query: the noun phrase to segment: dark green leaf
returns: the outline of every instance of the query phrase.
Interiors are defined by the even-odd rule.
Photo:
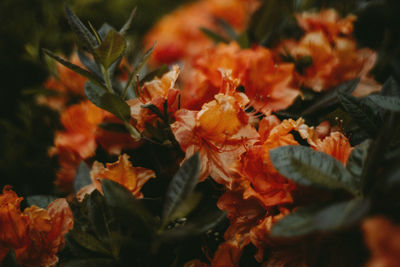
[[[396,112],[400,111],[400,98],[396,97],[392,97],[379,95],[370,95],[366,97],[368,98],[378,106],[383,109],[387,110],[398,111]]]
[[[205,28],[200,28],[200,29],[203,33],[217,44],[218,43],[229,43],[229,40],[215,32],[209,29]]]
[[[221,18],[217,18],[216,20],[219,27],[224,30],[224,31],[232,40],[236,40],[238,37],[238,36],[234,28],[225,20]]]
[[[315,101],[316,102],[301,113],[301,116],[309,116],[309,115],[317,112],[321,112],[323,110],[329,110],[333,109],[337,106],[339,102],[338,97],[338,93],[340,92],[344,94],[350,95],[355,89],[359,83],[361,79],[354,79],[356,80],[351,80],[343,83],[334,88],[333,88],[321,97]]]
[[[126,46],[125,40],[123,36],[114,30],[110,30],[102,42],[95,50],[96,55],[100,62],[104,67],[106,69],[108,69],[112,63],[113,63],[122,56],[125,50]]]
[[[151,111],[161,119],[164,120],[164,117],[161,111],[153,104],[144,104],[146,105],[141,105],[141,108],[145,108],[150,110]]]
[[[102,40],[104,40],[109,32],[112,30],[114,30],[115,32],[115,30],[112,26],[107,23],[104,23],[100,28],[98,32]]]
[[[69,261],[62,265],[62,266],[67,267],[111,267],[116,265],[117,264],[113,261],[115,260],[99,258],[95,258],[93,259],[87,259],[73,260]]]
[[[111,255],[111,253],[98,239],[86,232],[84,232],[78,229],[73,229],[69,234],[73,239],[75,241],[81,246],[86,249],[90,251],[100,253],[104,255]]]
[[[96,234],[100,239],[107,239],[110,235],[110,230],[108,224],[108,220],[106,216],[108,215],[106,208],[104,197],[96,190],[90,194],[87,204],[88,211],[87,214],[92,227]]]
[[[141,201],[136,199],[129,190],[128,190],[123,186],[115,182],[110,180],[104,179],[102,182],[102,186],[104,194],[105,199],[108,206],[123,213],[126,219],[131,218],[135,224],[136,229],[134,230],[141,231],[145,231],[145,233],[150,233],[154,230],[155,221],[153,217],[149,212],[143,205]]]
[[[356,178],[356,177],[361,178],[363,171],[371,142],[371,140],[367,140],[363,142],[363,143],[356,146],[351,153],[347,161],[346,165],[346,169]]]
[[[167,222],[181,204],[188,196],[192,192],[198,181],[200,173],[201,162],[200,161],[200,156],[198,152],[197,152],[187,160],[182,165],[171,181],[167,190],[162,216],[163,222]]]
[[[372,136],[375,136],[379,128],[379,119],[375,113],[374,108],[370,106],[372,105],[367,103],[368,99],[360,99],[350,95],[342,93],[338,93],[338,98],[341,104],[346,111],[351,115],[355,122]]]
[[[361,220],[367,213],[369,209],[369,201],[360,198],[356,198],[352,200],[331,205],[327,207],[316,206],[301,208],[284,217],[273,226],[271,230],[271,236],[278,238],[292,238],[304,236],[316,232],[325,232],[341,230],[352,226]]]
[[[142,58],[135,66],[133,71],[130,75],[127,83],[124,89],[123,97],[124,99],[126,95],[129,87],[132,86],[135,79],[139,72],[145,64],[146,64],[150,57],[156,44],[155,42],[152,47],[146,51]],[[137,96],[138,98],[138,95]]]
[[[84,51],[80,50],[79,49],[77,53],[80,61],[92,74],[96,75],[99,80],[103,82],[103,75],[100,68],[99,67],[93,60],[88,57]]]
[[[77,169],[76,175],[74,181],[74,190],[76,194],[82,187],[83,187],[92,183],[90,175],[91,168],[83,161],[82,161]]]
[[[34,205],[44,209],[46,209],[50,203],[57,199],[55,196],[49,195],[34,195],[32,196],[28,196],[27,198],[27,202],[29,206],[30,206]]]
[[[135,16],[137,9],[137,7],[135,7],[132,11],[128,19],[120,30],[119,33],[123,35],[128,31],[131,26],[133,20]]]
[[[105,89],[106,89],[102,82],[97,76],[86,70],[56,55],[50,51],[46,49],[43,49],[44,53],[57,61],[68,68],[83,76],[87,78],[94,83],[99,86]]]
[[[13,249],[11,249],[5,256],[0,263],[0,266],[9,267],[18,267],[18,266],[15,253]]]
[[[383,96],[400,97],[400,86],[392,76],[390,76],[385,82],[383,86],[382,87],[381,93]]]
[[[284,176],[302,185],[311,186],[318,186],[330,189],[343,189],[348,191],[353,194],[358,194],[360,190],[360,185],[345,168],[342,163],[325,153],[314,150],[308,147],[300,146],[282,146],[269,151],[271,161],[276,169]]]
[[[91,51],[96,47],[96,40],[95,38],[81,21],[75,14],[67,5],[65,9],[68,22],[72,30],[77,36],[82,46],[83,46]]]
[[[217,226],[226,216],[225,212],[216,208],[209,208],[207,212],[202,212],[198,214],[194,217],[189,219],[183,226],[177,227],[167,231],[163,232],[159,238],[163,242],[176,242],[176,241],[195,236],[200,235]]]
[[[85,83],[85,87],[84,89],[86,97],[94,104],[99,107],[102,108],[101,103],[101,97],[107,92],[105,88],[97,86],[97,85],[91,82],[87,82]]]
[[[117,96],[113,94],[107,92],[100,97],[100,107],[108,111],[125,122],[129,122],[130,118],[130,108],[128,104]]]
[[[243,32],[239,35],[237,36],[236,41],[242,49],[250,48],[251,44],[248,36],[248,32],[246,31]]]

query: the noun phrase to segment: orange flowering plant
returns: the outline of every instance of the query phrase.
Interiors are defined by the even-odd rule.
[[[137,10],[119,31],[105,23],[98,31],[90,22],[88,27],[66,6],[67,20],[80,43],[69,61],[48,50],[43,52],[57,61],[58,78],[49,78],[45,85],[61,94],[39,97],[37,101],[59,111],[61,128],[55,132],[54,144],[48,153],[59,161],[59,167],[54,183],[59,193],[66,197],[50,203],[46,208],[31,206],[21,211],[22,200],[7,186],[0,197],[0,259],[5,262],[28,266],[210,266],[214,267],[259,266],[400,266],[398,226],[399,218],[399,151],[400,88],[395,77],[388,78],[382,86],[370,72],[381,57],[375,50],[361,46],[355,36],[357,15],[350,12],[355,5],[334,5],[329,1],[200,0],[183,6],[160,20],[144,38],[145,53],[131,64],[127,55],[131,44],[125,36]],[[43,203],[49,196],[28,197],[28,204]],[[377,227],[382,227],[382,234],[377,234]]]

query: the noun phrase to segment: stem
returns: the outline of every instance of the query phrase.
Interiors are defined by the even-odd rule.
[[[113,93],[113,91],[112,87],[111,82],[108,71],[102,66],[101,65],[101,69],[105,78],[106,85],[107,89],[110,93]]]

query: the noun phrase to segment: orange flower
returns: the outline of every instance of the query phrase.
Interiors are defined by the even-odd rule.
[[[140,107],[141,105],[148,104],[152,104],[156,106],[163,114],[164,110],[164,102],[167,101],[168,107],[168,111],[170,114],[174,114],[178,107],[178,97],[179,91],[175,87],[175,83],[179,75],[180,70],[177,64],[172,67],[172,70],[166,73],[160,78],[157,77],[151,81],[144,84],[142,88],[140,88],[141,94],[139,98],[134,99],[127,101],[131,108],[131,116],[137,121],[136,126],[139,131],[143,131],[147,123],[151,124],[158,119],[159,119],[157,115],[152,112],[148,109]]]
[[[356,19],[355,15],[349,15],[345,18],[341,19],[338,14],[334,9],[322,9],[319,13],[313,12],[307,12],[299,13],[295,15],[298,23],[301,28],[307,32],[321,31],[331,40],[340,34],[344,35],[348,35],[352,34],[353,30],[353,24]]]
[[[206,28],[215,31],[219,31],[215,18],[222,18],[238,30],[243,30],[246,26],[249,20],[250,16],[255,10],[259,3],[257,0],[203,0],[183,6],[172,13],[162,18],[148,34],[145,38],[145,47],[151,47],[155,41],[157,44],[152,55],[151,61],[156,64],[160,64],[164,63],[169,64],[177,61],[181,59],[191,59],[201,54],[207,48],[212,47],[212,41],[201,32],[200,28]]]
[[[60,111],[64,109],[70,95],[77,95],[84,96],[84,85],[87,79],[66,67],[60,63],[57,62],[56,65],[57,73],[57,77],[51,77],[45,82],[44,87],[55,91],[61,95],[59,96],[39,96],[37,101],[41,104],[47,105],[52,108]],[[84,67],[80,62],[78,57],[76,53],[71,56],[70,61],[74,64],[84,68]]]
[[[400,226],[394,224],[387,219],[382,217],[376,217],[365,220],[363,223],[362,226],[364,232],[364,236],[366,244],[370,250],[371,254],[371,258],[368,262],[366,266],[369,267],[385,267],[400,266]]]
[[[5,186],[0,197],[0,263],[11,248],[15,248],[14,249],[22,247],[29,241],[28,232],[28,225],[29,221],[27,217],[22,214],[20,210],[20,204],[23,199],[22,197],[18,197],[16,193],[11,190],[11,186]]]
[[[140,191],[144,184],[151,178],[155,177],[154,171],[140,167],[133,167],[131,163],[127,154],[122,154],[119,158],[117,162],[111,163],[107,163],[105,168],[102,163],[96,161],[93,165],[90,175],[92,180],[92,184],[84,187],[77,193],[77,198],[82,200],[85,194],[89,194],[96,189],[100,192],[102,192],[102,187],[101,180],[106,179],[111,180],[120,184],[127,188],[136,198],[141,198],[144,196]]]
[[[182,109],[176,112],[176,121],[170,126],[183,151],[185,151],[187,158],[197,151],[200,151],[202,172],[200,181],[205,179],[209,175],[219,183],[226,184],[229,188],[233,186],[234,182],[230,168],[231,166],[245,150],[245,146],[253,144],[258,135],[254,128],[248,124],[248,115],[242,110],[248,101],[246,95],[234,91],[237,82],[230,77],[228,73],[224,73],[225,81],[221,88],[226,92],[215,95],[214,100],[204,104],[200,111],[193,111]]]
[[[58,261],[57,252],[64,246],[65,242],[64,235],[73,228],[73,216],[68,204],[65,199],[58,199],[49,204],[48,208],[45,210],[35,206],[24,209],[24,215],[28,216],[30,221],[29,228],[29,237],[31,241],[28,245],[15,251],[18,263],[25,266],[54,266]]]
[[[337,131],[333,131],[328,134],[330,127],[324,122],[315,129],[304,124],[299,127],[299,132],[303,139],[307,139],[307,141],[313,149],[323,152],[333,157],[341,162],[345,165],[347,160],[350,155],[353,148],[351,146],[348,138],[344,136],[341,132]],[[323,133],[321,136],[321,131]]]
[[[254,107],[257,111],[268,114],[272,111],[283,109],[289,106],[299,94],[299,90],[292,87],[292,83],[294,72],[294,65],[291,63],[278,64],[274,62],[272,53],[269,49],[257,46],[250,49],[241,50],[237,43],[231,43],[228,45],[224,44],[220,44],[214,48],[209,50],[202,56],[198,57],[194,64],[194,68],[202,74],[191,74],[198,75],[201,83],[194,85],[189,82],[189,86],[183,86],[182,102],[184,106],[196,106],[196,101],[202,101],[207,100],[203,96],[212,97],[208,92],[215,92],[222,82],[222,77],[220,74],[220,69],[232,70],[232,76],[240,80],[245,89],[245,93],[250,100],[250,105]],[[196,97],[197,93],[201,97]],[[195,99],[190,98],[195,97]]]
[[[73,226],[73,216],[68,204],[65,199],[58,199],[49,204],[47,211],[36,206],[27,207],[22,214],[19,205],[23,198],[19,198],[10,188],[10,185],[3,188],[3,193],[0,197],[0,262],[10,249],[14,249],[17,261],[19,265],[28,266],[54,266],[58,261],[57,253],[65,244],[64,236]]]

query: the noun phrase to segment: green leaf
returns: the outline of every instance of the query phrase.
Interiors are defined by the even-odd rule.
[[[0,266],[9,267],[18,267],[18,265],[14,249],[11,249],[5,256],[0,263]]]
[[[169,69],[167,65],[163,64],[163,65],[156,69],[148,73],[142,78],[140,80],[140,85],[142,85],[146,82],[153,80],[156,77],[160,77],[164,74],[169,71]]]
[[[124,37],[120,34],[114,30],[110,30],[107,34],[105,38],[99,46],[95,50],[98,59],[105,69],[109,69],[110,65],[122,56],[124,52],[126,47],[126,43]]]
[[[166,197],[163,210],[162,219],[164,223],[169,221],[170,218],[182,203],[189,195],[193,190],[197,184],[200,173],[200,156],[198,152],[196,153],[183,163],[183,164],[172,179],[167,190]]]
[[[100,68],[96,63],[96,62],[91,59],[91,58],[87,56],[85,52],[79,49],[77,53],[80,61],[85,67],[103,83],[103,75]]]
[[[175,212],[171,215],[169,220],[172,221],[176,219],[185,217],[197,207],[200,202],[202,198],[202,194],[199,192],[192,192],[189,196],[185,198],[185,199],[178,207]]]
[[[385,82],[382,87],[381,91],[381,95],[386,96],[396,97],[400,97],[400,87],[396,80],[391,76],[385,81]]]
[[[101,80],[94,74],[60,57],[56,55],[50,51],[46,49],[43,49],[43,52],[47,55],[54,59],[66,67],[85,77],[100,87],[106,89],[106,88]]]
[[[111,253],[98,239],[86,232],[84,232],[78,229],[73,229],[69,234],[72,238],[75,241],[81,246],[86,249],[90,251],[100,253],[104,255],[110,255],[111,257]]]
[[[238,36],[234,28],[225,20],[221,18],[217,18],[216,21],[219,27],[224,30],[224,31],[232,40],[236,40],[238,37]]]
[[[341,104],[345,110],[349,113],[356,123],[372,136],[375,136],[378,131],[379,127],[379,119],[375,113],[374,109],[371,105],[371,103],[367,103],[368,99],[360,99],[350,95],[339,92],[338,94],[338,98]]]
[[[246,30],[239,35],[237,36],[236,41],[242,49],[245,49],[250,48],[251,44],[248,36],[248,32]]]
[[[226,217],[226,213],[224,211],[220,210],[216,207],[212,208],[210,206],[207,210],[197,214],[196,216],[189,219],[187,221],[183,226],[177,227],[167,231],[163,232],[158,238],[163,242],[174,242],[185,239],[191,237],[200,235],[215,227]]]
[[[367,140],[362,143],[356,146],[352,151],[348,159],[346,164],[346,168],[353,176],[354,177],[361,178],[365,164],[368,154],[369,148],[371,144],[372,140]]]
[[[103,94],[100,99],[100,107],[110,112],[120,119],[125,122],[129,122],[130,118],[130,108],[128,104],[117,96],[113,94],[106,92],[108,93]]]
[[[99,127],[107,131],[109,131],[119,133],[127,133],[127,129],[126,128],[123,124],[119,123],[105,122],[98,124]]]
[[[299,184],[307,186],[318,186],[330,189],[343,189],[355,195],[359,193],[360,189],[360,185],[345,168],[342,163],[325,153],[313,150],[311,148],[302,146],[282,146],[269,151],[270,158],[275,168],[284,176]]]
[[[359,222],[368,212],[370,205],[368,200],[356,198],[355,199],[334,204],[327,207],[316,206],[312,206],[298,209],[286,216],[275,224],[273,226],[271,230],[271,236],[277,238],[294,238],[303,236],[318,232],[327,232],[340,230],[348,228]]]
[[[130,118],[130,107],[125,101],[121,100],[118,96],[108,92],[102,88],[97,86],[93,83],[87,82],[85,85],[85,93],[87,97],[92,103],[101,108],[108,111],[125,122],[129,122]]]
[[[76,194],[82,187],[83,187],[92,183],[92,181],[90,175],[91,168],[83,161],[82,161],[78,167],[77,170],[74,181],[74,190]]]
[[[48,205],[52,202],[57,199],[57,197],[50,195],[32,195],[34,196],[29,196],[26,198],[27,200],[28,205],[30,206],[34,205],[44,209],[47,209]]]
[[[88,199],[87,206],[87,215],[93,229],[98,237],[102,240],[107,240],[110,235],[110,229],[108,224],[109,222],[108,218],[109,213],[107,210],[104,197],[101,195],[99,191],[95,190],[90,195]]]
[[[123,96],[123,98],[125,98],[129,87],[132,86],[135,79],[139,72],[149,59],[153,51],[156,44],[155,42],[152,47],[146,51],[142,58],[135,66],[133,71],[130,75],[127,83],[124,89]]]
[[[141,201],[136,199],[129,190],[120,184],[110,180],[104,179],[102,182],[102,186],[106,202],[109,207],[123,214],[126,220],[131,219],[133,226],[137,232],[150,234],[154,231],[155,220],[148,210],[144,207]]]
[[[368,98],[378,106],[381,108],[386,110],[390,110],[399,112],[400,110],[400,98],[396,97],[392,97],[379,95],[370,95],[366,97]]]
[[[148,109],[156,115],[161,119],[164,120],[164,116],[160,110],[159,111],[158,107],[153,104],[144,104],[146,105],[141,105],[141,108],[145,108]]]
[[[215,32],[209,29],[201,27],[200,29],[203,33],[217,44],[218,43],[224,43],[228,44],[229,42],[229,40]]]
[[[93,259],[85,259],[73,260],[69,261],[62,265],[62,266],[67,267],[109,267],[116,266],[116,265],[115,261],[111,259],[99,258],[95,258]]]
[[[80,44],[91,51],[96,47],[96,40],[95,38],[81,21],[75,14],[67,5],[65,8],[65,10],[68,22],[72,30],[77,36],[80,42]]]
[[[128,31],[131,26],[133,20],[136,14],[137,8],[136,6],[131,12],[131,13],[128,19],[120,30],[119,33],[122,35],[126,34],[127,30]]]

